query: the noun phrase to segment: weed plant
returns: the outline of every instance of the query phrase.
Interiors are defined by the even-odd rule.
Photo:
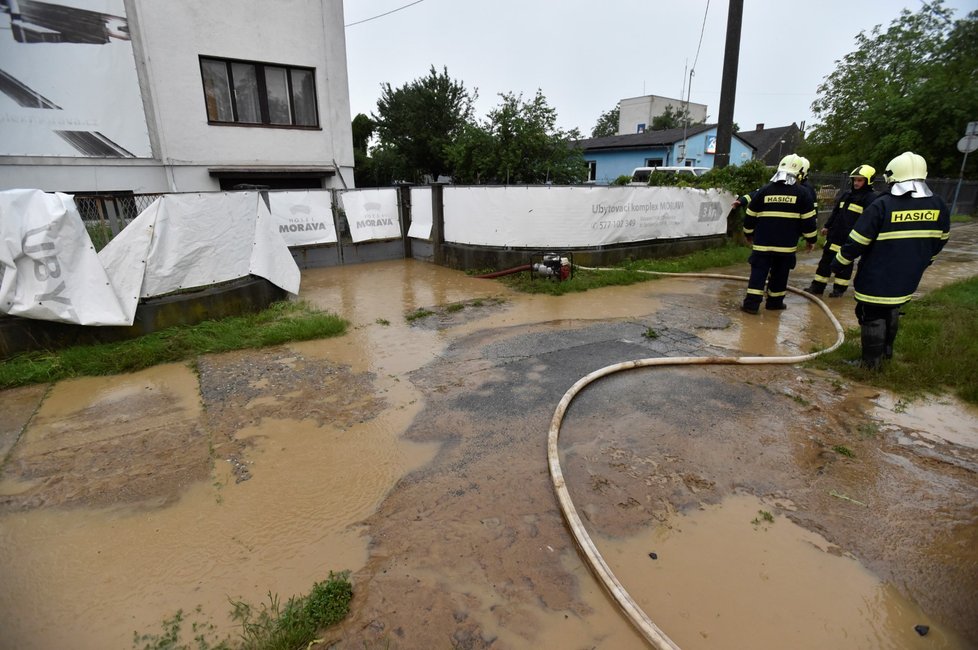
[[[349,580],[349,572],[331,573],[326,581],[315,583],[309,595],[292,597],[283,605],[277,595],[268,593],[269,602],[256,607],[244,601],[231,601],[231,617],[240,627],[238,638],[217,639],[214,626],[210,621],[202,622],[195,620],[203,615],[199,606],[195,611],[197,616],[186,616],[182,610],[163,620],[161,634],[141,634],[134,632],[132,648],[140,650],[289,650],[308,647],[315,640],[318,632],[343,620],[348,614],[352,597],[352,586]],[[193,643],[183,641],[184,625],[189,622]]]
[[[172,327],[134,339],[103,344],[76,346],[56,351],[27,353],[5,361],[0,366],[0,389],[29,384],[55,381],[72,377],[108,375],[136,371],[163,363],[184,361],[202,354],[276,345],[288,342],[330,337],[344,334],[349,323],[335,314],[316,310],[304,302],[283,301],[275,303],[260,312],[187,326]]]

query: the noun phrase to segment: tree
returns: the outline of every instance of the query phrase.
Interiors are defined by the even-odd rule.
[[[683,127],[685,125],[693,123],[687,107],[676,109],[671,104],[666,106],[663,113],[653,118],[650,126],[650,130],[663,130]]]
[[[978,105],[978,86],[973,79],[978,66],[978,10],[957,21],[953,21],[953,11],[944,7],[943,0],[923,3],[915,14],[905,8],[884,32],[879,24],[868,33],[862,31],[856,38],[856,49],[838,62],[838,67],[818,88],[819,96],[811,106],[817,120],[802,151],[818,167],[825,171],[845,171],[863,162],[871,164],[881,171],[886,162],[904,151],[911,150],[927,159],[929,176],[956,176],[961,163],[961,156],[954,147]],[[969,166],[971,176],[976,168]]]
[[[374,172],[371,159],[368,154],[368,144],[376,128],[375,123],[367,116],[361,113],[354,117],[351,125],[353,138],[354,168],[354,182],[359,187],[374,185],[378,184]]]
[[[577,129],[566,132],[556,127],[557,114],[539,89],[532,100],[524,101],[522,94],[502,93],[500,104],[489,113],[487,122],[466,126],[457,141],[448,148],[456,180],[465,183],[513,183],[526,184],[550,182],[557,183],[581,182],[586,179],[587,170],[582,151],[568,143],[581,138]]]
[[[613,136],[618,134],[620,115],[620,106],[616,105],[614,108],[602,113],[599,117],[596,124],[592,130],[591,137],[600,137]]]
[[[477,91],[468,91],[463,84],[450,78],[446,68],[439,74],[432,65],[427,76],[413,81],[393,90],[389,83],[381,84],[382,93],[377,105],[377,112],[373,117],[377,127],[378,145],[374,154],[384,160],[382,174],[390,174],[389,179],[408,179],[417,181],[436,179],[452,170],[445,150],[462,132],[472,118],[474,101],[477,97]]]

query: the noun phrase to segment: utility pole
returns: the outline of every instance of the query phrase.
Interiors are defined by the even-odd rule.
[[[729,0],[725,50],[719,109],[716,151],[714,158],[714,168],[724,168],[730,163],[730,155],[733,130],[733,121],[739,59],[740,42],[743,12],[743,0]]]

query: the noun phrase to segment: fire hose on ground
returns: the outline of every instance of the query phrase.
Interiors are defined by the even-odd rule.
[[[824,302],[814,296],[789,286],[790,292],[803,296],[818,305],[834,326],[837,336],[835,343],[826,349],[803,355],[775,357],[751,356],[729,357],[667,357],[645,358],[617,363],[596,370],[578,380],[562,397],[553,416],[548,435],[548,462],[553,485],[564,517],[579,548],[593,572],[633,625],[655,650],[679,650],[678,646],[663,632],[631,597],[609,567],[585,529],[567,489],[560,464],[557,445],[562,420],[573,399],[584,387],[601,378],[621,371],[652,366],[662,366],[720,364],[752,365],[763,364],[792,364],[807,361],[837,349],[844,340],[843,328]],[[699,273],[671,273],[651,271],[640,271],[648,274],[693,278],[706,278],[745,281],[749,278],[734,275]],[[605,271],[614,269],[577,266],[580,270]]]

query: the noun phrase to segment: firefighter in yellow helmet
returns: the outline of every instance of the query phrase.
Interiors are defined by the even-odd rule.
[[[790,154],[782,159],[771,181],[752,195],[745,214],[743,230],[746,239],[752,246],[752,253],[749,259],[751,271],[748,287],[741,309],[746,313],[758,314],[761,302],[765,300],[765,308],[769,310],[783,310],[789,274],[796,262],[796,253],[800,237],[807,240],[807,249],[811,250],[817,238],[816,212],[812,198],[808,191],[798,185],[798,178],[802,168],[802,161],[796,154]]]
[[[900,307],[910,300],[924,272],[947,242],[950,228],[949,210],[941,197],[934,195],[926,183],[927,167],[924,158],[912,152],[906,152],[889,161],[884,172],[890,190],[871,204],[858,219],[832,264],[832,269],[837,275],[861,257],[853,285],[857,303],[856,314],[861,327],[862,365],[877,371],[885,359],[891,358],[900,315]]]
[[[831,263],[847,239],[851,230],[857,219],[879,195],[872,190],[872,178],[876,172],[875,168],[867,164],[861,164],[850,172],[850,188],[839,196],[832,213],[820,231],[826,239],[822,255],[816,269],[814,279],[805,291],[814,295],[822,295],[832,275]],[[850,283],[852,266],[848,265],[842,268],[835,276],[830,298],[840,297],[844,294]]]

